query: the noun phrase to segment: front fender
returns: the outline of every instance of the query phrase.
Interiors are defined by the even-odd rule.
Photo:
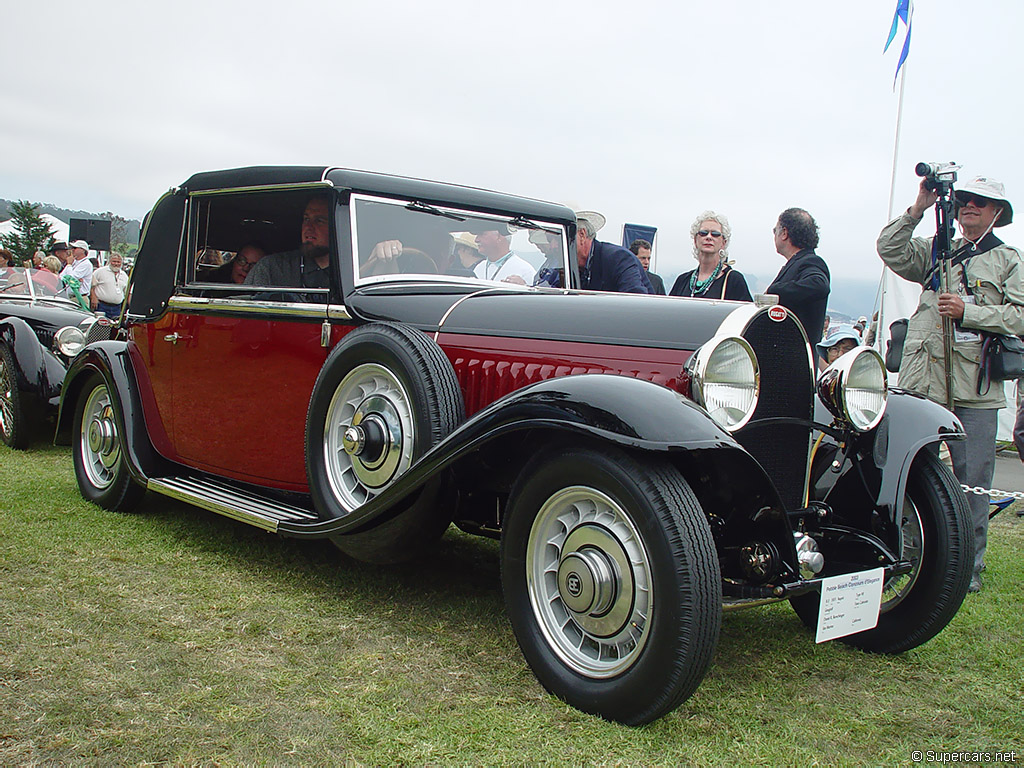
[[[12,350],[14,356],[16,381],[19,391],[35,397],[40,403],[56,406],[65,374],[65,365],[61,358],[41,344],[31,326],[23,319],[16,317],[8,317],[0,322],[0,340]]]
[[[294,536],[323,536],[349,532],[368,526],[433,477],[451,467],[471,453],[515,433],[526,431],[572,434],[592,440],[613,443],[628,450],[666,453],[674,460],[687,453],[704,457],[717,451],[728,451],[734,458],[734,466],[748,467],[781,510],[782,506],[768,479],[742,446],[710,418],[706,412],[674,391],[643,380],[604,374],[589,374],[554,378],[533,384],[511,393],[480,411],[422,457],[420,461],[385,491],[343,518],[311,524],[282,522],[277,531]]]
[[[827,482],[817,484],[819,497],[830,503],[853,498],[866,492],[872,497],[875,508],[887,512],[890,521],[895,521],[896,512],[901,508],[911,465],[918,452],[929,445],[942,441],[965,439],[965,434],[959,420],[947,409],[916,393],[894,388],[889,394],[885,415],[876,429],[855,439],[855,450],[859,468],[846,461],[836,478],[828,478],[830,470],[823,470]]]
[[[129,342],[118,340],[95,342],[75,357],[66,374],[60,402],[55,443],[68,445],[73,438],[71,433],[78,402],[83,395],[84,385],[94,372],[102,375],[112,395],[111,399],[121,430],[121,449],[129,470],[135,480],[144,486],[149,478],[170,473],[170,464],[155,451],[147,431],[139,388],[129,352]]]

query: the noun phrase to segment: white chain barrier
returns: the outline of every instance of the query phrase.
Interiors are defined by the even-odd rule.
[[[973,487],[961,484],[961,487],[965,493],[970,493],[978,495],[986,495],[992,498],[1004,499],[1010,497],[1020,500],[1024,499],[1024,492],[1016,492],[1004,491],[996,489],[988,489],[978,486]]]

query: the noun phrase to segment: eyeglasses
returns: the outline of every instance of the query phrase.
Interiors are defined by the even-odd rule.
[[[245,259],[241,257],[236,257],[235,263],[245,269],[249,269],[256,264],[259,260],[254,260],[250,261]]]
[[[961,207],[966,205],[969,203],[973,203],[978,208],[986,208],[990,201],[989,199],[975,195],[971,193],[962,193],[958,192],[957,195],[958,201]]]
[[[715,238],[723,237],[722,232],[715,230],[702,230],[697,231],[697,235],[701,237],[706,237],[709,235]]]

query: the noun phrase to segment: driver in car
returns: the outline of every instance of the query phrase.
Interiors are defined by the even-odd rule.
[[[245,285],[276,287],[329,288],[329,258],[330,212],[327,196],[318,196],[310,199],[304,209],[301,227],[301,244],[298,249],[266,256],[258,261],[250,270],[244,281]]]

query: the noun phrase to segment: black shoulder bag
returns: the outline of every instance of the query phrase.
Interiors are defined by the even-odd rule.
[[[889,327],[890,337],[887,343],[885,358],[885,363],[886,369],[890,372],[897,373],[900,369],[901,361],[909,322],[907,318],[895,320]]]

